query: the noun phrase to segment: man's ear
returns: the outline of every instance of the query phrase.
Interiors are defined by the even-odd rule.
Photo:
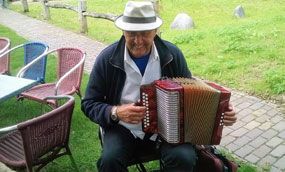
[[[159,31],[156,27],[155,31],[156,35],[159,35],[158,31]]]

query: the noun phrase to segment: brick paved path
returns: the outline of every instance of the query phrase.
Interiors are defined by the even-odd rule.
[[[239,120],[234,126],[225,128],[223,134],[224,134],[220,148],[225,148],[241,159],[256,164],[263,165],[267,164],[272,165],[271,172],[285,172],[285,123],[284,114],[278,111],[278,106],[272,103],[268,103],[264,100],[241,93],[240,92],[232,91],[233,94],[231,99],[237,110]],[[92,67],[95,58],[98,54],[106,45],[90,39],[82,35],[79,35],[62,29],[38,20],[32,19],[23,15],[7,10],[0,9],[0,24],[4,25],[16,31],[21,36],[32,41],[42,41],[48,44],[51,49],[67,46],[77,47],[87,52],[85,71],[89,73]]]

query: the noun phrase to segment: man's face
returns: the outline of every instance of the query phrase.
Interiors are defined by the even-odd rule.
[[[134,57],[138,58],[146,55],[149,53],[157,30],[155,29],[156,30],[144,31],[123,31],[123,35],[125,36],[126,40],[126,45],[129,51]]]

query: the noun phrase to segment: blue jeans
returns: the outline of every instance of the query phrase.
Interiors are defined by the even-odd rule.
[[[127,166],[128,162],[133,158],[138,151],[141,151],[153,153],[155,150],[158,153],[160,153],[164,171],[169,172],[175,171],[184,172],[192,172],[193,168],[196,163],[196,153],[194,147],[190,144],[172,145],[162,142],[159,150],[156,149],[156,143],[148,139],[142,140],[133,136],[129,130],[124,127],[120,125],[115,125],[108,129],[105,129],[105,132],[103,144],[103,150],[100,158],[97,163],[98,170],[101,172],[116,172],[114,171],[123,172],[128,171]]]

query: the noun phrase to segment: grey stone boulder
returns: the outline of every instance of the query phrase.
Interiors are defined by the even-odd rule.
[[[171,25],[171,29],[178,30],[184,30],[193,29],[194,27],[194,23],[191,17],[185,13],[181,13],[177,15],[173,21]]]
[[[238,18],[242,18],[245,17],[245,12],[242,6],[240,5],[236,7],[234,11],[234,15]]]

